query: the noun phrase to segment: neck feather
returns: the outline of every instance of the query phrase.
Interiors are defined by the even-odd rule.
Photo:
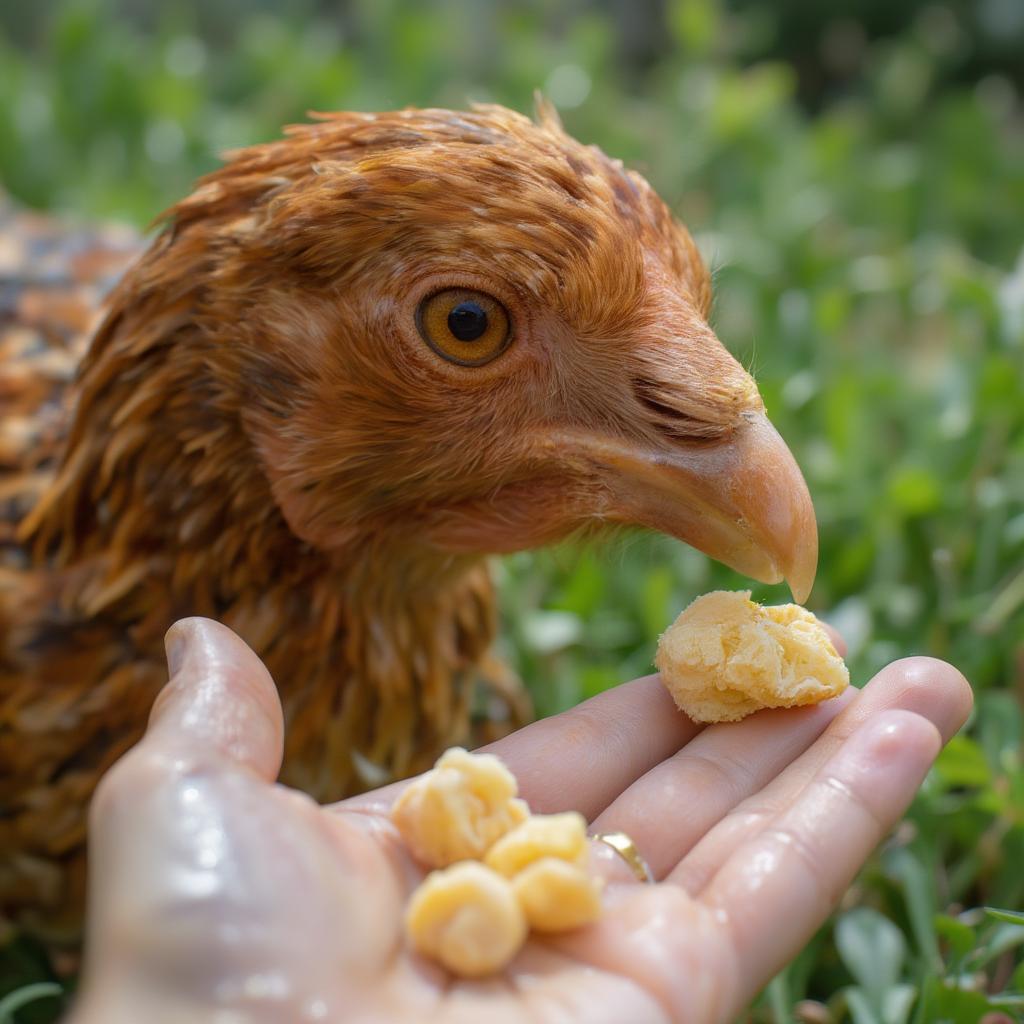
[[[210,373],[208,347],[194,325],[173,322],[173,309],[159,332],[150,318],[114,312],[103,326],[83,367],[63,464],[21,531],[60,583],[59,603],[81,621],[105,622],[132,635],[142,656],[160,660],[163,633],[176,617],[198,614],[217,618],[236,630],[266,662],[278,684],[289,721],[285,778],[321,796],[332,797],[425,767],[444,746],[466,740],[474,670],[494,637],[494,597],[486,565],[481,558],[444,556],[409,539],[363,529],[340,551],[322,552],[293,535],[279,509],[242,423],[242,401]]]

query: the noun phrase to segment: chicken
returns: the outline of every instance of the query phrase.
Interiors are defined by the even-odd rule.
[[[604,523],[664,530],[760,581],[788,580],[799,601],[810,591],[818,553],[813,509],[798,467],[767,419],[755,384],[709,329],[710,278],[690,237],[640,175],[566,135],[552,110],[541,103],[536,122],[499,107],[321,115],[277,141],[239,151],[164,216],[163,230],[117,285],[72,384],[63,384],[73,341],[51,335],[44,351],[19,351],[17,322],[4,328],[0,612],[0,900],[4,914],[54,938],[74,934],[82,902],[85,812],[96,778],[138,737],[166,672],[161,638],[173,619],[194,614],[216,617],[238,632],[266,662],[280,689],[288,724],[283,779],[325,800],[427,768],[439,751],[466,739],[474,681],[486,667],[497,615],[486,555],[534,547]]]

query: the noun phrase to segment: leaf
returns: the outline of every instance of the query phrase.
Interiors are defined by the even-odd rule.
[[[648,636],[655,637],[667,628],[671,622],[673,613],[669,612],[674,582],[671,570],[666,566],[654,566],[644,580],[641,596],[641,611],[644,630]]]
[[[844,990],[848,1010],[855,1024],[906,1024],[917,993],[916,987],[908,984],[899,984],[891,987],[883,994],[881,1006],[874,1006],[871,996],[862,989],[852,986]]]
[[[9,993],[0,1000],[0,1024],[14,1024],[14,1014],[24,1007],[41,999],[61,997],[63,991],[61,986],[54,982],[38,982],[21,987]]]
[[[1002,1009],[1017,1009],[1024,1008],[1024,993],[1003,993],[990,997],[989,1002],[992,1007]]]
[[[976,942],[976,934],[974,929],[959,919],[946,914],[937,914],[933,920],[936,933],[947,942],[951,951],[956,959],[962,958],[973,950]]]
[[[917,1002],[916,1011],[913,1018],[912,1024],[930,1024],[932,1019],[929,1015],[930,1008],[934,998],[933,994],[937,981],[936,976],[927,974],[920,980],[920,997]]]
[[[559,609],[576,614],[585,619],[591,616],[598,608],[604,596],[608,577],[592,552],[585,551],[580,553],[570,571],[566,573],[556,599],[556,605]]]
[[[788,981],[784,971],[776,975],[768,985],[765,991],[767,1000],[775,1020],[780,1021],[788,1020],[791,1015],[793,1001],[789,991]]]
[[[992,693],[979,694],[977,705],[977,726],[976,733],[993,771],[1007,771],[1020,762],[1021,738],[1024,727],[1024,714],[1014,691],[999,690]]]
[[[923,1024],[977,1024],[985,1013],[993,1008],[988,999],[978,993],[949,986],[939,979],[931,978],[926,988],[917,1018]]]
[[[1017,925],[1024,926],[1024,912],[992,907],[985,907],[984,909],[987,914],[995,919]]]
[[[906,952],[906,944],[902,932],[884,916],[871,908],[856,908],[841,916],[836,924],[835,933],[836,946],[843,963],[865,993],[878,1020],[884,1020],[882,1015],[886,993],[899,981]]]
[[[952,738],[940,755],[936,763],[936,772],[947,784],[955,786],[982,787],[990,784],[991,774],[988,762],[980,745],[968,737],[961,734]]]
[[[990,934],[977,952],[976,958],[971,959],[971,969],[978,970],[1008,950],[1024,945],[1024,926],[1006,923],[1002,923]]]
[[[941,484],[935,475],[922,467],[904,467],[895,471],[890,477],[888,483],[888,496],[893,505],[907,516],[919,516],[931,513],[942,505],[942,495]]]
[[[889,989],[885,994],[883,1001],[882,1014],[885,1024],[904,1024],[907,1020],[917,994],[917,990],[915,986],[908,984],[898,984]]]
[[[583,665],[579,671],[582,695],[586,699],[611,688],[622,682],[627,676],[620,673],[610,666],[592,665]]]
[[[844,991],[849,1012],[854,1024],[882,1024],[881,1010],[874,1007],[870,998],[862,989],[855,987],[850,987]]]
[[[1024,990],[1024,960],[1015,969],[1011,978],[1011,985],[1014,990]]]
[[[901,884],[917,947],[930,968],[939,969],[942,964],[933,924],[936,912],[934,872],[925,866],[917,855],[908,848],[900,847],[890,851],[885,858],[887,869]]]

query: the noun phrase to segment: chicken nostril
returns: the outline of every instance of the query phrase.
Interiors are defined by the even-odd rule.
[[[651,381],[640,378],[633,381],[634,390],[639,403],[650,412],[655,414],[653,424],[670,439],[692,441],[709,440],[721,436],[724,432],[721,425],[708,422],[689,415],[661,400],[658,387]]]

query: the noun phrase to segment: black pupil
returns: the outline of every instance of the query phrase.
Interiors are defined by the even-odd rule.
[[[465,301],[455,306],[449,313],[447,320],[448,327],[452,335],[457,339],[464,342],[469,342],[477,340],[486,332],[488,324],[487,314],[481,306],[475,302]]]

